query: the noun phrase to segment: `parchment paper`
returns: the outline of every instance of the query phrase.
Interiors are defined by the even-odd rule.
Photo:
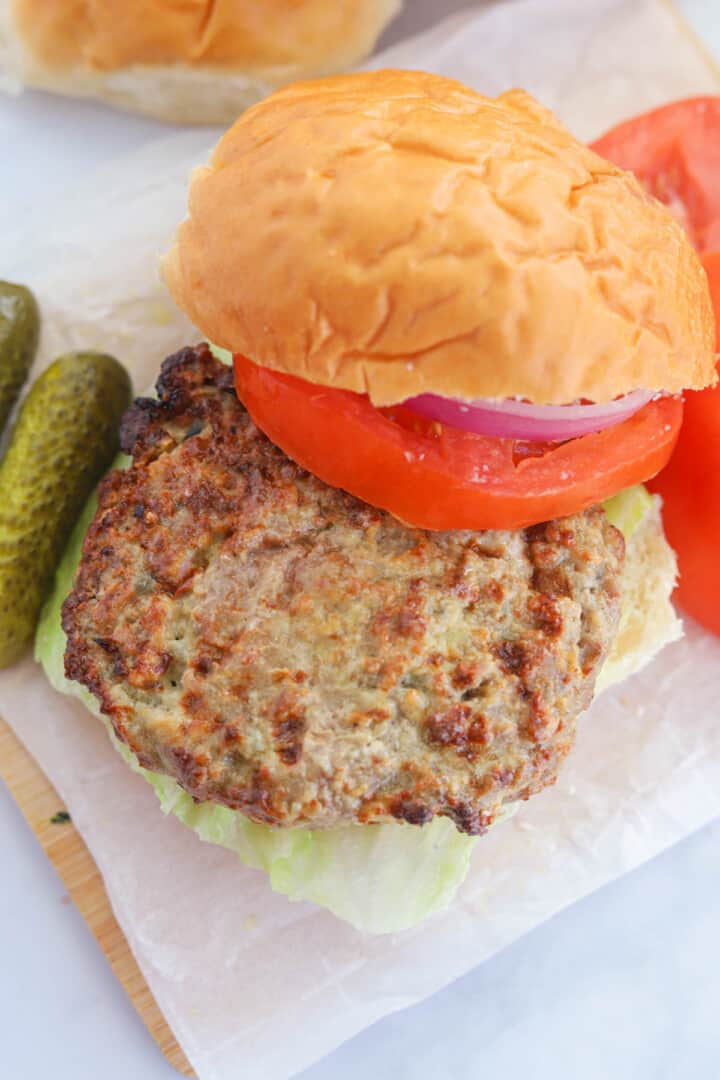
[[[53,694],[31,660],[0,676],[0,708],[62,795],[104,876],[111,902],[150,986],[201,1080],[274,1080],[298,1071],[374,1020],[436,991],[564,906],[656,854],[720,813],[720,642],[690,626],[685,640],[667,649],[651,668],[597,701],[581,724],[577,747],[556,788],[536,798],[478,845],[468,880],[451,910],[417,929],[395,937],[365,938],[323,911],[273,895],[262,874],[245,869],[229,852],[204,844],[172,819],[163,819],[151,790],[125,767],[99,724],[80,707]],[[173,310],[157,279],[156,263],[183,211],[189,168],[204,158],[213,137],[204,131],[169,138],[102,173],[24,231],[4,237],[5,275],[26,280],[36,289],[45,317],[40,366],[65,347],[98,346],[114,351],[132,368],[138,390],[149,384],[163,355],[197,336]],[[522,83],[554,108],[582,137],[590,137],[623,116],[670,98],[719,88],[712,67],[680,32],[666,8],[651,1],[508,0],[456,18],[376,60],[456,75],[489,93]]]

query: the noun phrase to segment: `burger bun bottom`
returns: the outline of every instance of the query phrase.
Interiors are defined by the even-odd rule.
[[[627,543],[625,567],[623,573],[623,613],[619,630],[609,657],[597,680],[596,693],[624,680],[648,664],[663,647],[682,636],[682,625],[670,600],[677,576],[677,560],[664,535],[662,524],[660,499],[655,497],[651,508]]]

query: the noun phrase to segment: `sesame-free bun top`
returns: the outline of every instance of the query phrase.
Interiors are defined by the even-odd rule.
[[[104,98],[111,103],[180,122],[228,123],[240,110],[282,85],[301,78],[350,69],[371,50],[384,27],[400,9],[402,0],[0,0],[0,67],[19,82],[63,93]]]
[[[249,70],[282,68],[308,71],[322,69],[331,55],[339,68],[351,64],[369,50],[388,17],[399,9],[398,0],[183,0],[63,0],[14,0],[17,25],[38,57],[50,66],[61,68],[81,63],[92,68],[110,70],[137,64],[214,64]]]
[[[577,142],[545,108],[519,89],[490,100],[454,81],[423,73],[386,71],[313,81],[288,87],[245,113],[219,142],[208,166],[196,170],[190,188],[189,213],[164,264],[165,279],[176,301],[210,340],[257,363],[325,385],[368,392],[375,405],[388,405],[425,391],[464,399],[522,397],[538,403],[609,400],[638,388],[674,392],[711,383],[715,366],[713,317],[705,273],[681,226],[635,179]]]

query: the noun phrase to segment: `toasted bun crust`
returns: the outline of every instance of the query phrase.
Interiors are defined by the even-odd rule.
[[[177,302],[211,340],[258,363],[324,384],[368,393],[375,404],[387,405],[425,391],[466,399],[520,396],[539,403],[610,399],[637,388],[678,391],[714,380],[714,330],[706,276],[683,230],[631,175],[603,160],[575,140],[548,111],[519,89],[490,100],[454,81],[427,74],[392,70],[313,81],[285,88],[241,117],[218,144],[208,165],[192,177],[188,216],[164,265],[165,279]]]
[[[202,0],[171,4],[169,0],[0,0],[0,64],[6,79],[74,95],[101,97],[115,104],[181,122],[231,122],[243,108],[282,85],[303,77],[348,69],[371,51],[380,33],[401,6],[402,0]]]

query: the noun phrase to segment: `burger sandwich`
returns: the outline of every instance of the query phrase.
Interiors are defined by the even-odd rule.
[[[659,502],[640,486],[666,464],[681,426],[683,389],[711,384],[715,369],[713,319],[705,274],[681,226],[634,178],[578,143],[544,107],[518,89],[492,100],[448,79],[422,73],[387,71],[300,83],[279,92],[242,115],[191,180],[189,212],[162,267],[169,291],[206,340],[164,361],[154,396],[138,399],[121,424],[125,461],[105,478],[66,555],[39,631],[37,653],[56,687],[79,696],[107,721],[118,747],[155,787],[163,805],[207,840],[225,845],[268,874],[275,890],[324,905],[364,930],[405,929],[448,903],[464,876],[477,838],[554,780],[575,739],[577,723],[599,690],[630,675],[680,632],[670,601],[676,563],[663,535]]]

